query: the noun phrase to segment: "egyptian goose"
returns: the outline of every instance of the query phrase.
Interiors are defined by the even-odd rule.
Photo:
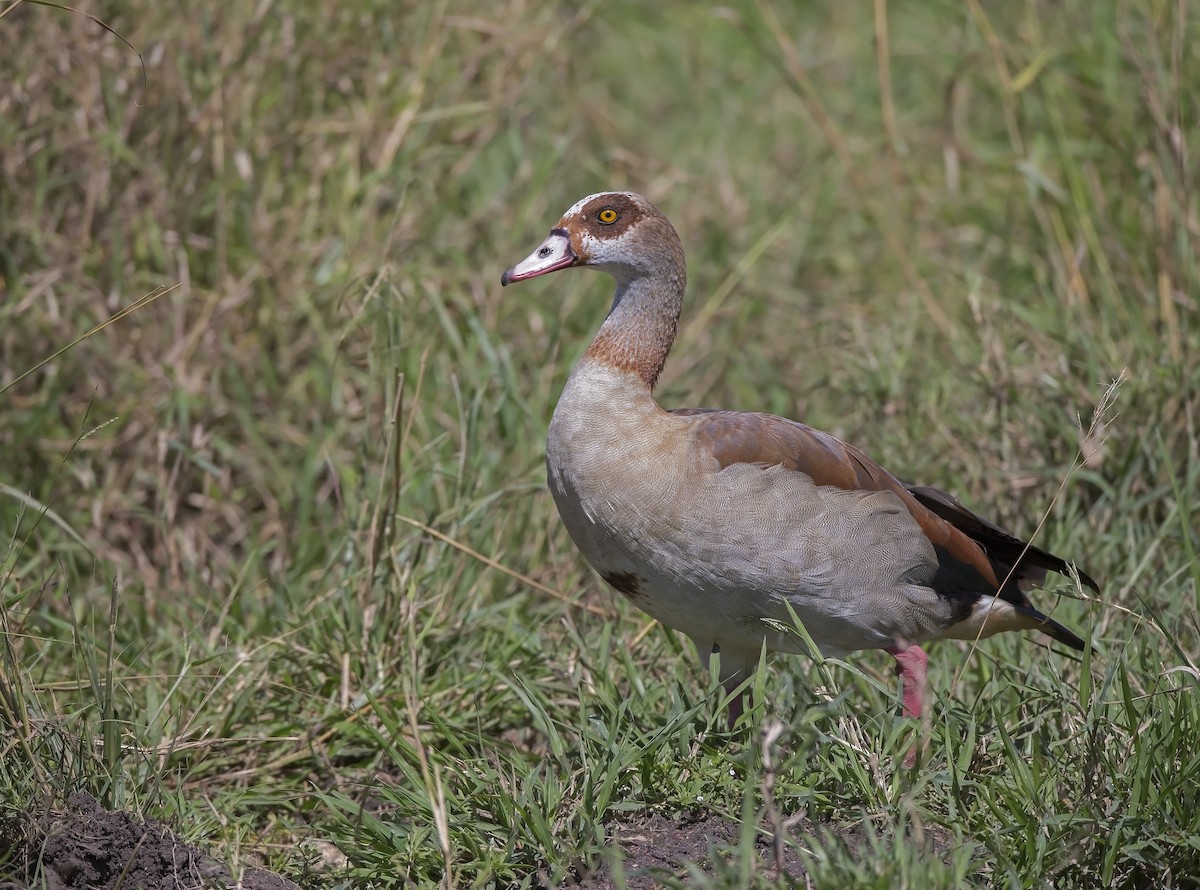
[[[565,385],[548,430],[548,483],[569,536],[603,579],[647,614],[690,637],[703,661],[719,654],[719,677],[731,692],[756,668],[764,642],[768,651],[801,652],[798,639],[763,619],[791,624],[789,605],[823,655],[882,648],[896,660],[905,716],[921,716],[925,706],[926,656],[919,645],[941,639],[975,640],[1002,631],[1036,629],[1076,651],[1085,648],[1079,637],[1035,608],[1023,591],[1052,571],[1069,574],[1067,562],[1013,536],[936,488],[904,484],[854,447],[802,423],[761,413],[697,409],[662,410],[652,392],[675,338],[686,284],[685,255],[673,224],[643,196],[626,192],[606,192],[585,197],[567,210],[538,249],[502,274],[502,286],[578,265],[608,272],[618,285],[608,317]],[[740,696],[730,700],[730,720],[735,722],[743,707]],[[1076,570],[1080,582],[1098,591],[1092,578]]]

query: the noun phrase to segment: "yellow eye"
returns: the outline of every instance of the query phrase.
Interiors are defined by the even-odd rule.
[[[617,221],[618,217],[618,213],[615,209],[608,207],[600,210],[596,216],[598,222],[604,225],[609,225]]]

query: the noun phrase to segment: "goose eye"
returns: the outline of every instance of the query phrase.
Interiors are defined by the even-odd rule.
[[[598,222],[604,225],[610,225],[617,221],[619,215],[616,210],[610,207],[602,208],[595,216]]]

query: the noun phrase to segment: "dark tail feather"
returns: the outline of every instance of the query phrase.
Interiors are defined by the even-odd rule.
[[[1017,566],[1016,581],[1021,582],[1026,574],[1034,575],[1029,571],[1030,566],[1069,576],[1073,567],[1082,584],[1098,593],[1099,585],[1089,574],[1059,557],[1014,536],[969,509],[947,492],[930,486],[906,485],[907,489],[922,505],[972,538],[984,548],[990,558],[1002,563],[1006,569]],[[1028,579],[1039,584],[1041,577],[1035,575]]]
[[[1071,631],[1031,606],[1025,605],[1014,605],[1016,611],[1038,621],[1038,629],[1056,641],[1077,651],[1083,651],[1085,647],[1085,642]]]

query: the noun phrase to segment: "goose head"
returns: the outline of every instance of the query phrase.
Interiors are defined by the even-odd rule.
[[[503,286],[571,267],[588,267],[607,272],[623,286],[638,278],[675,277],[682,279],[685,265],[683,251],[678,235],[669,220],[646,198],[636,193],[613,191],[590,195],[577,202],[563,214],[546,239],[525,259],[505,271],[500,281]]]

